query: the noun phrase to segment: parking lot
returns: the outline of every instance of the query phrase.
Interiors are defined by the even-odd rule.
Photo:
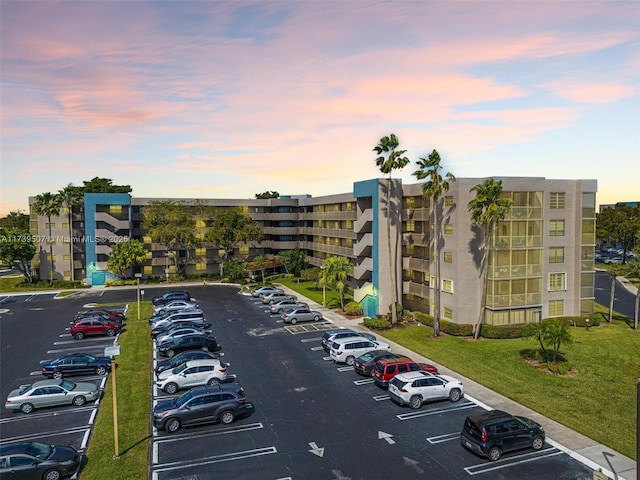
[[[271,315],[259,300],[239,293],[236,287],[209,286],[190,288],[221,345],[222,359],[230,365],[228,370],[244,388],[250,409],[230,425],[213,424],[182,429],[173,434],[153,429],[149,460],[151,479],[338,479],[425,478],[470,479],[592,479],[592,471],[548,442],[540,451],[527,450],[506,454],[497,462],[490,462],[474,455],[460,446],[459,434],[466,415],[483,410],[483,406],[468,396],[456,403],[445,401],[426,404],[418,410],[398,406],[370,379],[356,375],[351,367],[333,363],[320,345],[322,332],[335,326],[325,321],[285,325],[277,315]],[[130,302],[135,300],[135,291],[113,290],[94,298],[89,297],[53,300],[51,296],[17,297],[10,303],[0,303],[10,311],[1,315],[2,343],[1,389],[5,399],[10,389],[34,380],[40,362],[69,349],[99,353],[110,340],[105,337],[78,341],[65,337],[70,316],[84,304],[91,302]],[[2,444],[23,437],[70,444],[79,449],[85,448],[97,405],[87,405],[81,408],[57,407],[54,415],[12,413],[2,409]],[[152,387],[155,402],[168,396]]]

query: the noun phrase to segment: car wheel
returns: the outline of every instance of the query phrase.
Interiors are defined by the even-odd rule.
[[[84,396],[79,396],[81,395],[74,397],[72,401],[73,405],[77,406],[81,406],[85,404],[86,402],[86,400]]]
[[[290,321],[291,324],[294,325],[297,323],[297,319],[295,318],[291,318]]]
[[[20,406],[20,411],[21,409],[22,413],[28,414],[34,411],[34,406],[30,403],[25,403]]]
[[[453,402],[455,402],[459,401],[461,397],[461,393],[459,389],[452,389],[450,392],[449,396],[449,400]]]
[[[233,412],[234,411],[228,410],[226,411],[225,411],[221,414],[220,419],[221,423],[225,424],[229,424],[233,422],[235,420],[235,416]]]
[[[115,334],[115,330],[113,329],[110,329],[106,330],[106,335],[110,337],[114,336]]]
[[[169,394],[174,394],[177,392],[178,388],[177,384],[173,383],[169,383],[164,387],[164,391]]]
[[[166,352],[166,356],[170,358],[174,356],[175,354],[175,352],[171,349]]]
[[[99,375],[106,375],[107,371],[108,370],[104,367],[97,367],[95,371],[96,374]]]
[[[353,356],[349,356],[348,358],[347,356],[345,363],[349,366],[353,366],[355,362],[355,358]]]
[[[52,469],[47,471],[46,471],[42,478],[44,479],[42,480],[60,480],[62,477],[60,471],[56,469]]]
[[[422,405],[422,399],[420,396],[416,395],[410,398],[409,404],[412,409],[419,409]]]
[[[84,338],[84,333],[82,332],[78,332],[73,336],[76,337],[74,338],[79,340]]]
[[[534,436],[532,443],[532,448],[535,450],[539,450],[543,448],[544,444],[544,439],[540,436]]]
[[[165,430],[169,432],[175,432],[180,429],[181,425],[180,420],[177,418],[171,418],[165,422]]]
[[[215,386],[220,384],[220,380],[217,378],[212,378],[208,381],[207,385],[210,386]]]
[[[316,315],[316,316],[313,317],[313,321],[319,321],[321,317]]]
[[[54,379],[62,379],[63,375],[62,372],[58,371],[54,371],[56,372],[53,372],[52,377]]]
[[[496,447],[494,447],[489,450],[488,454],[488,458],[492,461],[497,461],[501,457],[501,453],[502,453],[500,449]]]

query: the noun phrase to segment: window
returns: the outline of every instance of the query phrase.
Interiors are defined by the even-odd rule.
[[[206,223],[204,220],[200,219],[197,219],[195,223],[196,228],[202,228],[206,227]]]
[[[453,263],[453,253],[451,252],[444,252],[443,256],[445,264],[446,263]]]
[[[70,255],[68,254],[63,254],[63,261],[70,261]]]
[[[239,254],[242,255],[248,255],[249,253],[249,247],[247,246],[243,246],[239,247]]]
[[[206,256],[206,248],[196,248],[195,251],[195,255],[198,256]]]
[[[122,211],[122,205],[109,205],[109,213],[112,214],[120,214]]]
[[[152,240],[150,236],[146,235],[144,236],[143,237],[143,243],[148,244],[152,243]]]
[[[453,293],[453,281],[448,279],[443,279],[442,282],[442,289],[444,292]]]
[[[204,240],[205,236],[205,234],[201,232],[197,233],[196,233],[195,237],[200,240]]]
[[[147,251],[149,252],[146,252],[145,257],[147,259],[152,259],[153,257],[153,253],[151,251]]]
[[[561,192],[551,192],[550,197],[550,209],[564,209],[565,207],[565,193]]]
[[[452,235],[453,233],[453,224],[449,224],[449,223],[444,225],[444,234],[447,235]]]
[[[204,271],[207,269],[207,265],[206,262],[198,262],[195,264],[196,270],[197,271]]]
[[[450,207],[454,205],[454,203],[453,196],[445,196],[444,199],[444,206],[446,207]]]
[[[566,290],[566,273],[550,273],[549,276],[549,286],[548,291],[559,291]]]
[[[450,320],[454,319],[453,318],[453,313],[452,308],[446,307],[444,307],[443,310],[443,318]]]
[[[55,227],[55,222],[46,222],[45,225],[46,228],[49,228],[54,229]]]
[[[564,315],[564,300],[550,300],[549,303],[548,310],[548,314],[550,317],[555,316],[560,316]]]
[[[415,232],[415,221],[411,220],[405,222],[405,232]]]
[[[67,222],[63,222],[62,224],[62,228],[65,229],[67,229],[68,231],[69,227],[69,223]]]
[[[549,252],[549,263],[564,263],[564,247],[550,247]]]
[[[565,221],[563,220],[550,220],[549,229],[549,235],[552,236],[564,236],[565,232]]]
[[[414,255],[415,247],[412,243],[411,245],[406,245],[406,255],[412,256]]]

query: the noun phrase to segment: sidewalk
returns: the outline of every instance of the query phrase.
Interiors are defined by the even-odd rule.
[[[418,361],[430,363],[436,365],[441,373],[453,376],[462,380],[465,388],[465,396],[483,406],[507,411],[513,414],[529,417],[543,425],[547,434],[547,442],[594,470],[602,473],[613,480],[637,480],[637,462],[595,441],[501,395],[439,364],[385,338],[386,342],[392,345],[392,350],[397,353],[405,354]],[[359,323],[359,319],[350,320],[308,299],[306,301],[312,309],[321,312],[325,318],[329,320],[337,326],[360,331],[369,331]],[[285,292],[299,296],[299,293],[280,285]]]

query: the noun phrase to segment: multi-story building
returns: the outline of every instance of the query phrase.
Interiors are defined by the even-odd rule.
[[[503,182],[503,195],[514,200],[509,215],[498,227],[492,244],[483,249],[483,229],[473,224],[467,205],[474,197],[472,188],[486,179],[480,178],[459,178],[451,182],[439,205],[439,225],[434,225],[434,207],[422,193],[422,184],[403,185],[399,179],[373,179],[354,183],[353,192],[313,198],[307,195],[285,196],[275,199],[220,199],[198,200],[199,204],[222,208],[239,207],[263,227],[264,239],[235,249],[231,256],[245,260],[298,248],[305,252],[309,264],[322,267],[325,259],[331,256],[348,257],[354,265],[350,281],[354,289],[354,298],[361,303],[366,315],[386,314],[395,297],[410,310],[433,313],[435,292],[439,289],[441,318],[458,323],[474,323],[479,316],[483,286],[483,271],[487,272],[485,322],[494,325],[517,324],[539,321],[543,317],[592,313],[594,294],[595,200],[597,185],[595,180],[553,180],[542,178],[495,177]],[[151,242],[144,227],[144,209],[153,199],[132,197],[128,194],[85,194],[84,207],[51,219],[54,248],[54,266],[57,277],[81,279],[92,285],[102,285],[114,275],[105,270],[112,243],[135,237],[149,249],[143,271],[144,277],[170,275],[175,272],[175,263],[165,245]],[[221,253],[216,246],[201,246],[187,253],[186,274],[219,272]],[[41,278],[48,278],[50,265],[47,246],[43,242],[36,260]],[[44,238],[48,236],[47,218],[32,216],[32,233]],[[436,238],[440,238],[440,282],[436,286],[434,251]],[[194,228],[202,239],[207,228],[205,221],[196,221]],[[186,205],[196,200],[172,199]]]

